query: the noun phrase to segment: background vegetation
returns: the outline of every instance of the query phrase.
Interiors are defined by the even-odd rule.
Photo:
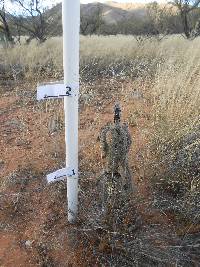
[[[199,7],[200,1],[183,1],[176,0],[165,4],[158,4],[156,1],[148,4],[130,4],[130,7],[122,4],[116,6],[115,2],[109,2],[105,4],[97,3],[92,3],[81,6],[80,31],[82,35],[114,35],[119,34],[136,36],[136,40],[140,41],[141,34],[147,38],[153,35],[159,39],[169,34],[183,34],[187,39],[194,38],[200,34],[200,12]],[[7,4],[10,0],[0,0],[0,36],[3,43],[4,40],[4,45],[11,45],[15,43],[21,43],[21,37],[25,35],[28,44],[33,38],[42,43],[52,36],[57,36],[62,35],[62,7],[60,3],[50,9],[46,8],[43,0],[33,0],[29,1],[23,0],[11,0],[15,5],[12,10],[7,10]]]

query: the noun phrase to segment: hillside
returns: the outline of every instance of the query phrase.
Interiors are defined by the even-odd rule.
[[[85,4],[81,5],[81,13],[85,15],[88,15],[92,13],[90,12],[94,12],[98,9],[100,9],[104,18],[105,22],[110,23],[115,23],[120,21],[126,18],[126,19],[134,15],[136,17],[142,17],[146,15],[146,9],[145,4],[134,4],[128,3],[130,4],[111,2],[109,1],[104,4],[100,3],[95,3]]]
[[[145,4],[129,3],[130,4],[111,2],[109,1],[105,3],[106,4],[96,2],[94,3],[85,4],[81,4],[81,14],[85,16],[88,16],[94,13],[99,9],[102,14],[103,18],[106,23],[111,24],[115,24],[120,21],[121,21],[126,18],[126,19],[132,16],[136,16],[134,17],[139,18],[146,16],[146,8]],[[60,3],[55,6],[46,12],[47,15],[56,27],[55,26],[54,33],[61,33],[62,29],[61,24],[62,5]]]
[[[103,20],[108,26],[105,32],[113,34],[113,31],[108,29],[110,24],[115,27],[120,22],[128,21],[131,18],[133,22],[132,29],[135,28],[134,32],[128,33],[129,34],[139,34],[148,32],[152,32],[152,19],[149,19],[149,15],[148,11],[147,4],[137,3],[119,3],[110,1],[103,3],[97,2],[85,4],[81,4],[81,17],[84,21],[88,21],[92,19],[92,16],[96,17],[98,14],[102,15]],[[53,35],[61,35],[62,33],[61,15],[62,11],[62,7],[61,3],[46,11],[46,13],[50,24],[54,25],[53,30]],[[179,29],[173,33],[179,33],[181,28],[181,23],[178,18],[172,16],[171,20],[163,21],[167,28],[173,28],[175,24]],[[162,3],[158,5],[163,10],[165,9],[166,13],[170,10],[169,14],[171,14],[172,9],[175,16],[177,14],[176,8],[166,4]],[[121,34],[127,34],[122,28]]]
[[[182,33],[182,26],[181,21],[174,8],[175,13],[170,11],[172,11],[172,6],[161,3],[154,7],[152,5],[151,12],[147,4],[135,3],[120,3],[109,1],[104,3],[97,2],[86,4],[81,4],[81,35],[96,34],[109,35],[122,34],[129,35],[154,34],[158,32],[162,34],[166,32],[175,33]],[[62,35],[62,4],[60,3],[47,10],[44,13],[46,25],[44,30],[46,37]],[[13,35],[16,36],[19,34],[19,30],[16,26],[16,18],[20,26],[23,25],[20,30],[20,34],[28,37],[30,33],[33,34],[35,28],[39,27],[35,34],[37,35],[41,27],[39,17],[36,16],[33,21],[31,15],[30,18],[28,13],[27,15],[17,17],[13,16],[10,19],[7,15],[11,30]],[[159,22],[158,19],[158,11],[160,14],[164,11],[165,15],[159,16]],[[100,18],[100,24],[98,21]]]

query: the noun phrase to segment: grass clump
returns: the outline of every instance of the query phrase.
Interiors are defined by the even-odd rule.
[[[157,204],[165,209],[171,209],[182,214],[186,217],[195,218],[200,212],[199,205],[196,205],[197,197],[199,198],[200,186],[199,188],[200,178],[200,92],[199,88],[200,84],[200,60],[198,54],[190,52],[185,60],[184,64],[177,64],[171,57],[168,63],[159,69],[152,91],[154,97],[152,115],[153,120],[152,127],[152,135],[150,141],[150,150],[152,155],[151,168],[151,174],[153,178],[154,184],[158,190],[160,197],[162,192],[163,201],[159,198]]]

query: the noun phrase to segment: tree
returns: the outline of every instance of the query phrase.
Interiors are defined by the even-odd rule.
[[[158,35],[163,31],[162,26],[162,19],[164,11],[162,10],[157,2],[152,2],[148,4],[147,5],[147,15],[149,23],[150,26],[151,24],[151,34],[156,35]]]
[[[12,0],[13,3],[17,3],[20,8],[21,8],[22,12],[20,15],[16,14],[15,19],[15,23],[18,28],[19,29],[30,36],[27,40],[28,44],[32,39],[36,39],[41,43],[45,41],[46,41],[48,34],[48,30],[49,26],[47,21],[48,19],[45,15],[44,9],[42,4],[42,0]]]
[[[150,25],[152,25],[153,34],[156,35],[161,35],[159,34],[165,35],[175,33],[180,33],[181,31],[180,22],[179,24],[180,19],[174,9],[174,6],[168,4],[164,5],[161,5],[156,2],[152,2],[148,4],[147,5],[147,15],[149,22]]]
[[[14,41],[13,36],[12,36],[10,28],[9,23],[8,13],[6,13],[5,6],[5,0],[0,0],[0,31],[4,36],[7,42],[9,43],[13,43]]]
[[[191,12],[198,8],[200,4],[200,0],[196,0],[192,1],[188,0],[174,0],[173,3],[178,9],[180,14],[181,19],[183,27],[183,30],[186,37],[187,38],[189,39],[191,36],[191,32],[192,34],[193,30],[189,22],[189,16]],[[195,26],[198,27],[198,25]],[[197,22],[198,24],[198,21]]]
[[[89,35],[96,34],[100,34],[101,30],[101,28],[105,25],[102,14],[102,9],[100,5],[98,5],[96,9],[93,11],[92,11],[90,15],[81,13],[80,22],[80,32],[82,35],[86,35],[91,34]]]

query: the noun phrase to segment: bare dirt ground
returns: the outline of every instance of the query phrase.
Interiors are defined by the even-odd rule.
[[[91,266],[87,258],[87,248],[74,246],[69,233],[74,226],[68,225],[66,217],[66,187],[64,181],[48,186],[44,175],[64,165],[65,157],[63,123],[63,105],[62,100],[37,103],[36,98],[36,83],[26,83],[24,84],[16,84],[11,88],[0,86],[1,95],[0,102],[0,140],[1,144],[0,165],[0,183],[1,187],[0,198],[0,266],[8,267],[51,266]],[[101,127],[113,119],[113,107],[116,100],[121,102],[122,110],[122,120],[128,122],[133,140],[130,156],[130,166],[133,173],[133,178],[139,195],[145,200],[142,205],[138,205],[138,210],[145,224],[161,224],[171,227],[173,218],[170,214],[162,214],[152,209],[147,214],[146,209],[151,198],[151,192],[147,177],[145,165],[148,155],[143,155],[144,148],[147,143],[151,106],[150,97],[141,84],[139,88],[130,81],[115,81],[109,82],[99,81],[95,84],[90,86],[82,85],[80,101],[80,128],[79,135],[80,179],[94,181],[103,170],[104,166],[100,156],[100,150],[97,138]]]

